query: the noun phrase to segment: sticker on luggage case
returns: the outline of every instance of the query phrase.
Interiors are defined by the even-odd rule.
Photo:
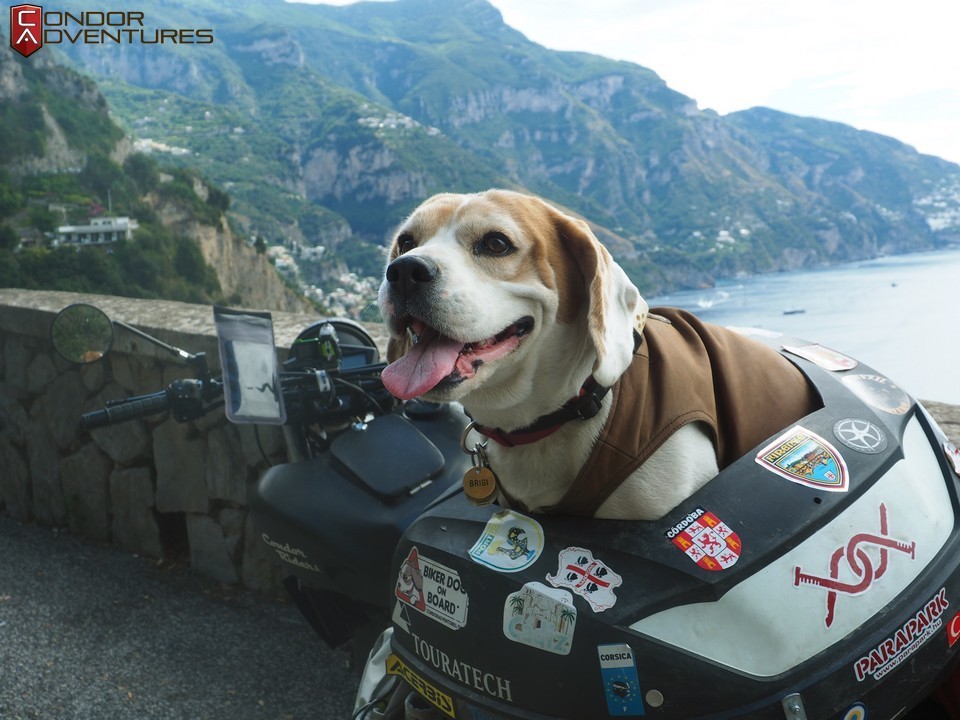
[[[739,536],[713,513],[698,507],[664,533],[666,537],[700,567],[710,571],[720,571],[730,567],[736,563],[740,556],[742,546]]]
[[[454,570],[430,559],[419,553],[417,548],[413,547],[399,569],[394,595],[402,602],[429,617],[454,630],[466,626],[469,598],[462,586],[459,574]]]
[[[421,677],[395,654],[391,654],[386,661],[386,674],[399,676],[425,699],[446,715],[452,718],[456,717],[452,698],[435,687]]]
[[[848,488],[848,471],[844,459],[834,446],[815,433],[798,425],[792,428],[765,447],[756,455],[756,462],[772,472],[793,482],[820,490],[831,492],[846,492]]]
[[[546,579],[555,587],[569,589],[587,600],[594,612],[601,612],[613,606],[617,599],[614,590],[622,584],[622,577],[601,561],[594,558],[590,551],[579,547],[570,547],[559,552],[558,570],[555,575],[547,575]]]
[[[598,652],[602,679],[609,715],[617,717],[628,717],[643,716],[645,711],[638,679],[636,665],[632,648],[626,644],[608,644],[598,646]]]
[[[518,572],[530,566],[539,558],[544,542],[544,534],[541,525],[535,520],[510,510],[502,510],[493,514],[487,523],[481,536],[469,551],[470,558],[478,563],[502,572]]]
[[[510,640],[561,655],[566,655],[570,652],[577,619],[577,610],[573,603],[573,597],[569,591],[557,588],[551,588],[539,582],[526,583],[519,591],[508,595],[504,604],[503,625],[504,635]]]
[[[783,346],[783,350],[804,358],[829,371],[837,372],[850,370],[856,367],[858,363],[856,360],[818,344],[800,346]]]

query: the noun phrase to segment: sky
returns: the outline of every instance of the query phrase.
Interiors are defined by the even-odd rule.
[[[655,71],[671,88],[696,100],[700,108],[710,108],[722,114],[761,105],[794,114],[833,120],[894,137],[922,151],[960,164],[960,4],[954,0],[490,0],[501,12],[506,22],[533,41],[552,49],[584,51],[639,64]],[[349,4],[348,0],[337,0],[331,4]]]

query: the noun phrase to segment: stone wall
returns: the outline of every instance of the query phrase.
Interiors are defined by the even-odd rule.
[[[133,325],[173,345],[192,352],[206,352],[212,368],[220,367],[211,307],[207,306],[65,293],[0,289],[0,507],[17,519],[63,528],[92,539],[108,542],[151,558],[180,559],[188,553],[192,567],[225,583],[238,583],[267,593],[279,585],[273,563],[252,531],[247,508],[248,492],[267,465],[258,448],[253,426],[230,424],[220,409],[191,424],[177,424],[168,414],[86,432],[79,425],[80,413],[102,408],[107,400],[158,391],[176,377],[193,377],[192,370],[179,359],[118,327],[112,353],[97,363],[78,367],[55,354],[48,334],[56,312],[73,302],[89,302],[105,310],[111,317]],[[277,346],[285,347],[317,316],[273,312]],[[286,457],[280,429],[260,426],[256,431],[266,453],[274,463]]]
[[[73,302],[89,302],[105,310],[111,317],[136,326],[170,344],[194,352],[206,351],[212,368],[219,366],[212,310],[209,306],[64,293],[0,289],[0,508],[21,521],[34,521],[118,546],[149,557],[178,560],[187,555],[194,569],[226,583],[237,583],[262,592],[276,591],[280,579],[273,563],[251,528],[247,505],[248,492],[267,465],[258,448],[253,426],[230,424],[218,409],[196,422],[180,425],[165,415],[86,432],[79,425],[80,413],[101,408],[107,400],[157,391],[177,377],[192,377],[192,372],[180,359],[118,328],[113,351],[102,361],[86,366],[72,365],[54,353],[48,334],[56,312]],[[317,316],[273,312],[277,347],[286,347]],[[924,403],[946,432],[960,445],[960,408],[938,403]],[[262,446],[272,462],[283,461],[285,452],[279,429],[258,427]]]

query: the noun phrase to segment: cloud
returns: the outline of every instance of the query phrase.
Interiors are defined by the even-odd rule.
[[[954,99],[960,91],[960,54],[955,51],[960,5],[934,0],[912,0],[908,3],[879,3],[874,0],[678,0],[633,1],[600,0],[584,3],[573,0],[493,0],[508,22],[536,42],[555,49],[583,50],[638,63],[655,71],[673,88],[722,113],[765,104],[791,113],[821,117],[884,133],[895,127],[903,141],[960,162],[960,134],[945,130],[947,123],[919,117],[914,123],[892,117],[897,109],[923,94],[925,112],[937,117],[956,111]]]

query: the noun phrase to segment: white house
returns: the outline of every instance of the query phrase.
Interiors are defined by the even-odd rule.
[[[138,227],[137,221],[126,217],[103,217],[92,219],[85,225],[67,225],[58,227],[55,245],[64,245],[69,244],[83,246],[108,244],[124,239],[128,240],[132,239],[132,231]]]

